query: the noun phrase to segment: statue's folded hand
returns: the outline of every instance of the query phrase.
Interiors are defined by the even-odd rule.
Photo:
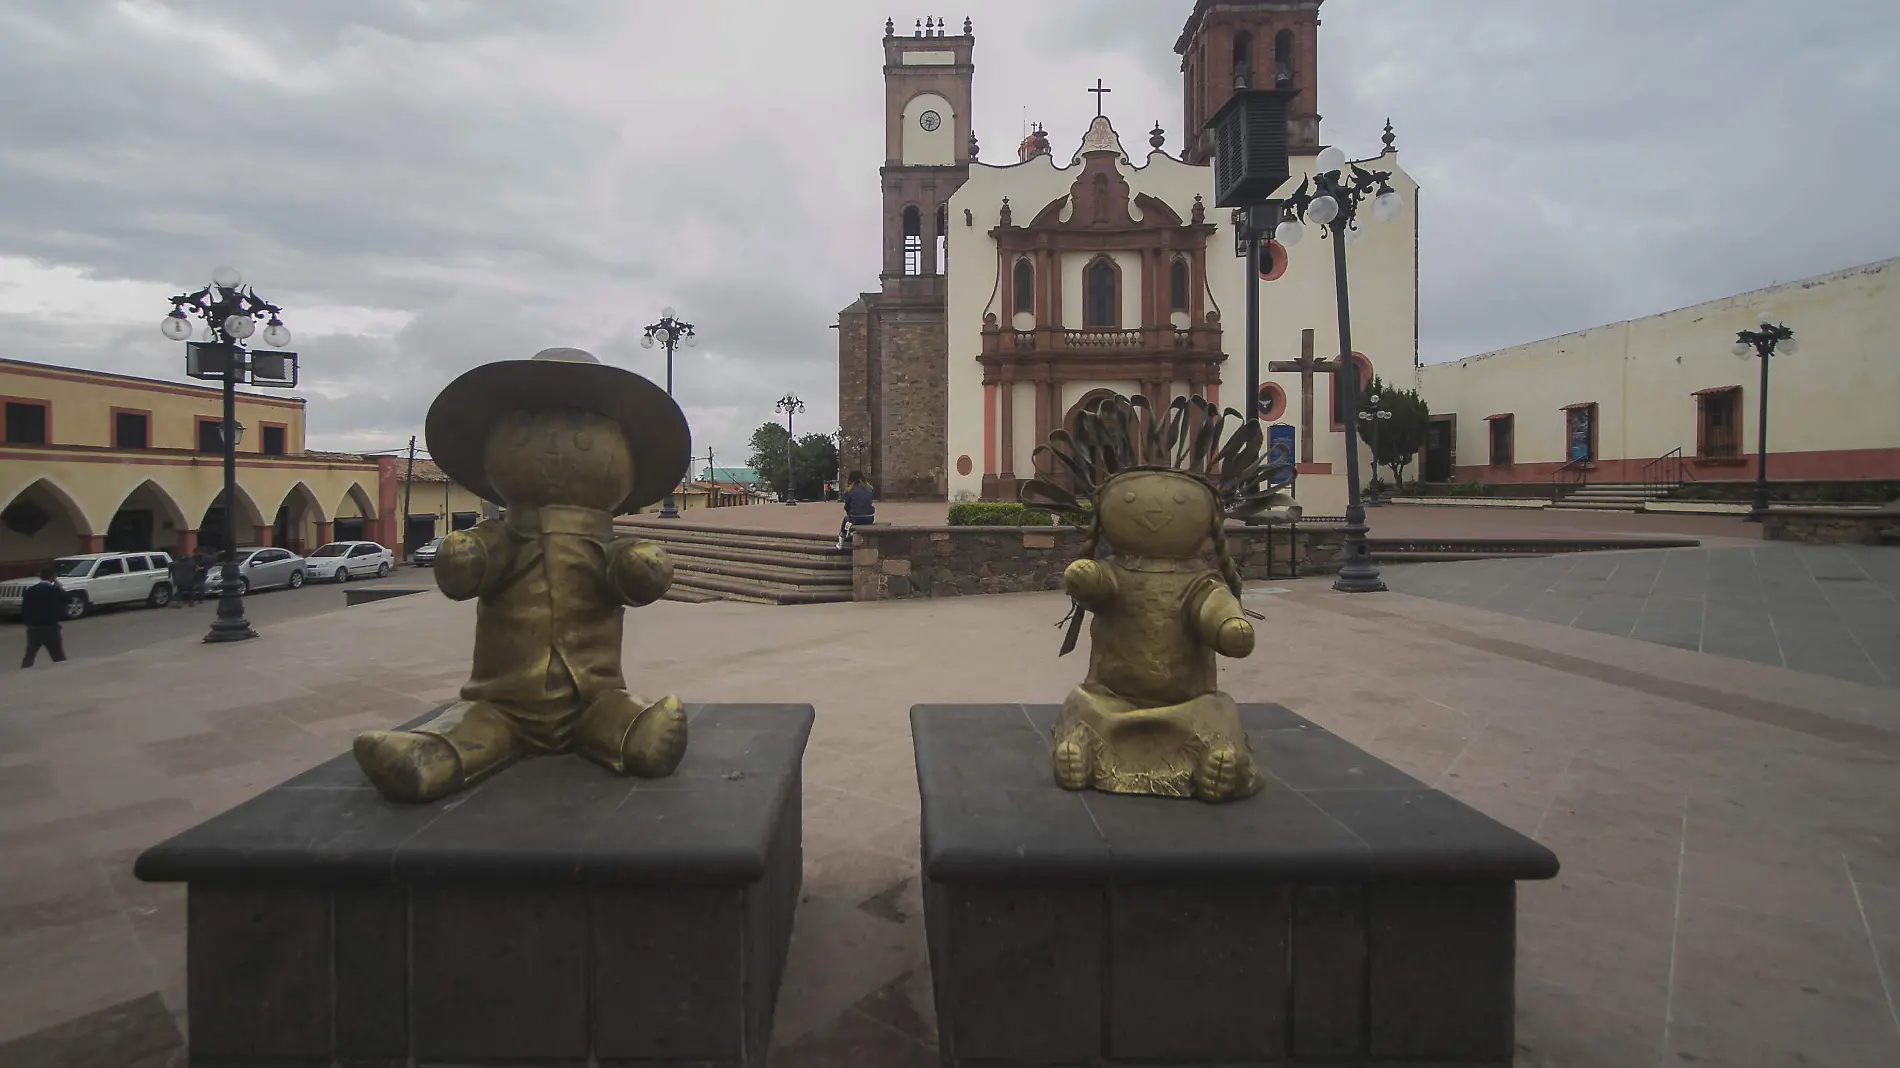
[[[641,606],[657,601],[673,583],[673,566],[665,550],[653,542],[627,541],[610,548],[608,563],[608,580],[615,593],[628,605]]]
[[[433,568],[434,577],[441,591],[452,600],[466,600],[476,596],[480,593],[489,569],[489,555],[485,540],[472,530],[460,530],[445,536],[438,549]]]

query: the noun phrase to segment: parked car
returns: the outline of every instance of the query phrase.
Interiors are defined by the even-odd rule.
[[[309,579],[342,582],[355,578],[387,575],[393,566],[393,555],[391,551],[377,543],[365,541],[346,541],[327,544],[317,549],[306,558],[305,564]]]
[[[443,538],[438,536],[416,550],[412,558],[413,562],[418,566],[425,567],[432,566]]]
[[[169,604],[173,593],[168,570],[171,558],[165,552],[109,552],[57,558],[53,563],[59,583],[70,594],[65,617],[77,620],[95,606],[142,602],[155,608]],[[34,577],[0,583],[0,614],[19,616],[24,592],[40,580]]]
[[[282,548],[268,547],[238,548],[235,553],[239,584],[241,593],[277,587],[295,589],[304,585],[307,567],[304,559]],[[222,561],[218,559],[206,576],[206,593],[215,596],[222,579]]]

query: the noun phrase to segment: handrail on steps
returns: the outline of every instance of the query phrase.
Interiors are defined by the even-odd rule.
[[[1646,496],[1664,494],[1681,486],[1686,482],[1697,480],[1694,472],[1687,466],[1682,447],[1678,447],[1647,463],[1642,470],[1642,482]]]
[[[1551,499],[1553,503],[1560,502],[1564,496],[1583,488],[1587,482],[1587,473],[1590,463],[1588,459],[1578,459],[1565,463],[1554,473],[1551,489]]]

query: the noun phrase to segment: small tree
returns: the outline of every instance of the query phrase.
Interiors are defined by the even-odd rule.
[[[1361,413],[1372,416],[1376,410],[1369,400],[1375,396],[1381,398],[1377,409],[1392,413],[1389,419],[1377,420],[1375,464],[1387,467],[1393,474],[1394,486],[1403,486],[1405,470],[1424,446],[1429,422],[1428,405],[1416,391],[1391,387],[1376,376],[1360,397]],[[1370,447],[1374,444],[1374,417],[1358,420],[1361,439]]]
[[[823,499],[825,483],[837,476],[838,458],[835,440],[829,435],[815,433],[800,436],[797,442],[795,458],[797,497],[807,500]]]
[[[798,438],[793,460],[796,476],[796,498],[787,498],[787,431],[783,424],[768,422],[755,429],[750,438],[747,462],[780,498],[813,500],[822,499],[825,482],[836,475],[838,463],[835,442],[826,434],[807,434]]]
[[[779,497],[784,498],[788,490],[786,457],[788,433],[784,425],[774,422],[766,422],[756,429],[749,439],[750,450],[746,462]]]

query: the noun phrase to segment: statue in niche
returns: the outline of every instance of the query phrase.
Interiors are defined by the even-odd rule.
[[[1299,518],[1299,506],[1274,484],[1292,473],[1286,450],[1267,450],[1261,425],[1231,410],[1223,414],[1201,397],[1179,398],[1163,413],[1140,396],[1107,398],[1078,414],[1075,433],[1058,429],[1036,451],[1039,474],[1020,491],[1024,503],[1058,513],[1087,531],[1083,558],[1068,565],[1062,580],[1074,603],[1060,656],[1073,650],[1084,616],[1091,613],[1089,674],[1066,699],[1053,732],[1052,766],[1056,784],[1065,789],[1193,798],[1213,802],[1245,798],[1261,788],[1234,698],[1218,689],[1216,656],[1245,657],[1254,649],[1254,630],[1240,601],[1241,576],[1225,542],[1225,520],[1259,518],[1281,523]],[[1221,441],[1227,415],[1243,419],[1241,429]],[[1211,541],[1215,562],[1211,567],[1202,554]],[[1079,488],[1073,493],[1058,483],[1069,479]]]

